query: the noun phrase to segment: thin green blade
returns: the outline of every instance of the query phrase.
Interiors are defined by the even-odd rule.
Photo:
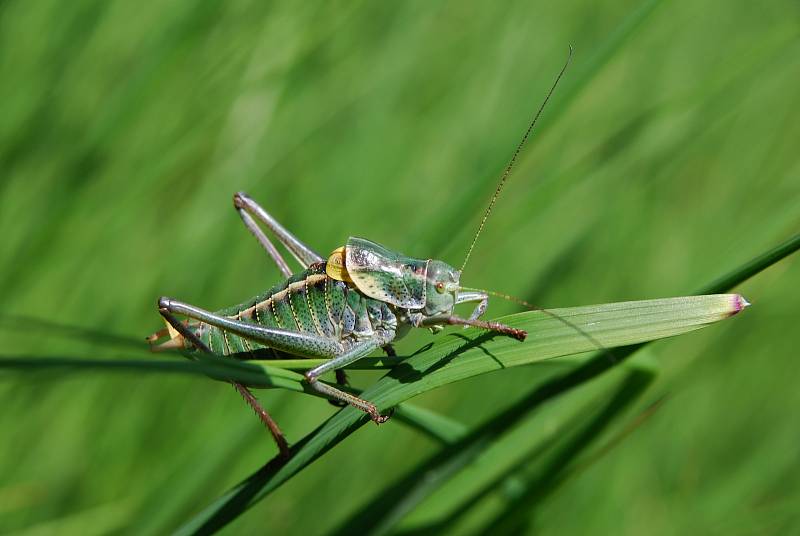
[[[697,329],[735,314],[748,304],[740,295],[710,295],[601,305],[553,310],[557,318],[540,311],[517,314],[500,319],[514,327],[529,330],[529,339],[523,343],[504,337],[468,330],[435,344],[428,350],[412,357],[394,369],[362,395],[382,408],[390,407],[436,387],[493,370],[532,363],[559,356],[583,352],[597,348],[597,342],[608,348],[617,345],[627,345],[675,335]],[[179,535],[218,529],[276,489],[287,480],[326,452],[367,421],[364,414],[352,408],[344,408],[293,448],[293,457],[283,465],[275,460],[222,496],[180,529]]]

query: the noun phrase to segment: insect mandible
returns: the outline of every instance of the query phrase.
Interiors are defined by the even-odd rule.
[[[568,57],[507,165],[460,268],[456,269],[441,260],[411,258],[366,239],[353,236],[325,259],[305,245],[245,193],[234,194],[234,205],[247,228],[257,238],[286,279],[280,284],[238,306],[214,312],[166,297],[158,299],[158,309],[168,326],[147,338],[154,350],[178,349],[186,353],[200,352],[226,356],[293,356],[328,359],[324,363],[305,372],[305,379],[313,389],[330,399],[363,410],[377,424],[385,422],[390,415],[382,415],[373,403],[318,380],[326,372],[337,371],[337,380],[343,384],[341,369],[381,348],[392,354],[391,343],[413,327],[437,331],[448,325],[475,326],[524,341],[526,331],[480,318],[486,310],[490,292],[461,286],[461,275],[485,223],[520,152],[573,56],[571,46]],[[231,382],[272,433],[282,455],[288,455],[288,445],[277,424],[244,384]],[[265,226],[304,268],[301,272],[294,273],[257,222]],[[454,314],[455,305],[475,302],[475,308],[467,319]],[[154,344],[167,336],[165,343]],[[181,322],[176,315],[188,318]]]

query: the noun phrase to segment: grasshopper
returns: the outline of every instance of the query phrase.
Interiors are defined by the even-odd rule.
[[[249,196],[240,192],[233,196],[234,206],[249,231],[254,235],[286,279],[262,294],[234,307],[213,312],[167,297],[158,298],[158,307],[167,327],[148,337],[154,351],[176,349],[189,354],[197,352],[226,356],[249,357],[271,356],[277,358],[292,356],[328,359],[324,363],[305,372],[305,379],[314,390],[340,405],[348,404],[363,411],[377,424],[385,423],[390,415],[381,414],[373,403],[321,381],[319,376],[336,370],[338,383],[344,383],[343,368],[381,348],[393,355],[391,343],[406,334],[410,328],[427,328],[437,333],[448,325],[475,326],[524,341],[527,332],[496,322],[480,320],[488,307],[489,294],[506,297],[497,293],[461,286],[461,275],[479,236],[521,150],[569,63],[572,53],[571,47],[570,54],[508,163],[469,248],[462,266],[458,270],[441,260],[411,258],[364,238],[350,237],[345,245],[336,249],[325,259],[298,239]],[[272,434],[282,454],[288,455],[288,446],[278,426],[245,386],[232,382],[236,389],[256,412]],[[301,265],[302,271],[294,273],[259,224],[267,228]],[[476,303],[470,316],[466,318],[454,314],[455,305]],[[167,336],[166,342],[154,344]],[[181,322],[176,315],[188,318]]]

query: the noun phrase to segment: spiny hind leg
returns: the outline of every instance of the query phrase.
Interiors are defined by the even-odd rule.
[[[223,316],[183,302],[163,297],[158,302],[160,310],[175,314],[179,314],[218,328],[252,341],[257,342],[274,349],[299,356],[315,358],[331,358],[343,353],[340,344],[332,339],[310,334],[303,333],[277,328],[272,328]]]
[[[281,457],[288,458],[291,454],[289,448],[288,443],[285,437],[277,423],[263,407],[249,389],[240,383],[231,381],[231,384],[245,401],[254,411],[265,426],[272,436],[279,450]],[[192,343],[199,351],[211,355],[212,353],[208,347],[196,336],[194,332],[176,318],[172,313],[167,310],[160,309],[160,313],[168,323],[186,339]]]
[[[314,390],[328,397],[345,402],[369,414],[372,420],[379,424],[384,422],[390,417],[380,415],[375,405],[370,402],[317,380],[322,374],[342,368],[368,355],[375,349],[384,345],[386,341],[367,340],[344,352],[338,342],[321,336],[295,332],[277,328],[270,328],[221,316],[188,304],[163,297],[159,301],[159,310],[184,315],[248,339],[294,355],[330,359],[321,365],[305,373],[306,379]]]
[[[284,277],[288,278],[293,274],[287,263],[263,231],[252,218],[249,213],[244,210],[237,207],[237,210],[243,222],[247,228],[256,238],[277,266]]]
[[[286,247],[297,261],[305,268],[314,263],[323,262],[323,258],[303,243],[287,230],[263,208],[244,192],[239,192],[234,195],[234,205],[248,228],[255,236],[287,277],[292,273],[283,259],[254,220],[253,218],[261,222],[276,235],[277,239]]]

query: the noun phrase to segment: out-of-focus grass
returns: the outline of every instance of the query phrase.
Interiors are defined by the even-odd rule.
[[[800,169],[795,150],[800,131],[800,27],[795,4],[669,3],[650,10],[646,4],[413,2],[400,5],[365,3],[172,2],[164,5],[86,0],[66,4],[39,0],[0,5],[0,289],[3,311],[138,339],[160,326],[154,298],[165,293],[212,309],[235,303],[275,282],[280,277],[239,222],[229,201],[234,190],[246,190],[299,236],[324,254],[353,234],[366,236],[412,255],[459,263],[495,180],[571,43],[577,53],[566,83],[586,82],[557,94],[544,129],[523,156],[464,274],[464,283],[504,291],[553,307],[675,295],[692,289],[795,233],[800,225]],[[632,412],[666,393],[671,395],[655,415],[599,461],[563,484],[547,501],[528,504],[538,533],[785,531],[797,528],[797,430],[790,418],[799,410],[796,324],[798,264],[789,258],[740,289],[755,306],[730,323],[652,347],[660,372]],[[265,433],[229,387],[202,378],[94,374],[82,376],[4,376],[0,382],[0,528],[103,533],[121,528],[156,533],[175,527],[275,453]],[[439,445],[399,425],[364,428],[230,526],[233,531],[318,532],[337,525]],[[567,365],[556,362],[482,376],[425,395],[414,401],[472,425],[507,406]],[[3,354],[115,357],[135,351],[113,340],[2,321]],[[311,397],[270,391],[260,395],[293,441],[314,428],[335,409]],[[515,495],[503,486],[454,529],[477,529]],[[531,424],[532,435],[582,405],[570,398]],[[409,353],[431,339],[423,332],[401,343]],[[353,384],[367,388],[378,376],[353,372]],[[634,33],[625,32],[637,10],[645,10]],[[406,526],[425,523],[428,504]],[[491,317],[512,307],[492,301]]]

